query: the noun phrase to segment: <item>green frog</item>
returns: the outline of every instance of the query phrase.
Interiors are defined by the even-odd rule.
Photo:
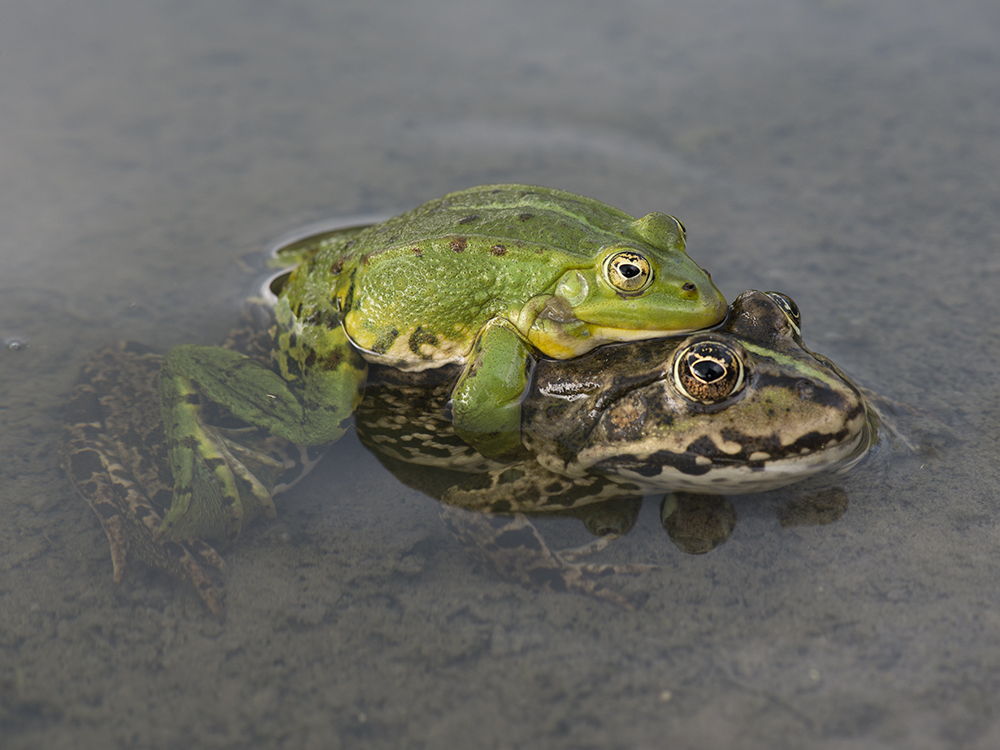
[[[601,202],[559,190],[523,185],[486,185],[452,193],[383,222],[361,230],[320,234],[279,251],[276,263],[295,266],[275,287],[275,323],[266,363],[221,347],[177,346],[166,354],[159,382],[174,491],[158,534],[163,540],[236,539],[246,516],[275,511],[266,486],[250,481],[251,493],[241,495],[236,484],[253,476],[200,419],[203,400],[221,405],[241,420],[302,446],[326,445],[341,438],[363,396],[370,364],[415,373],[455,366],[460,369],[449,394],[449,416],[456,434],[483,455],[501,457],[519,452],[522,398],[538,358],[571,359],[610,342],[635,341],[700,329],[719,323],[726,313],[726,302],[706,273],[685,254],[685,228],[676,218],[655,212],[638,219]],[[194,485],[207,482],[209,474],[222,491],[198,494]]]
[[[458,364],[419,373],[373,364],[365,397],[357,408],[356,427],[361,440],[403,481],[441,500],[446,523],[500,569],[517,580],[588,593],[630,607],[622,596],[599,586],[591,576],[607,567],[583,564],[547,549],[524,513],[577,513],[599,537],[594,550],[628,530],[643,496],[655,492],[713,495],[774,489],[824,471],[849,468],[875,442],[878,422],[864,395],[832,363],[803,346],[797,306],[784,294],[747,291],[734,300],[725,322],[709,330],[655,340],[612,344],[571,360],[537,359],[523,398],[517,455],[498,457],[479,452],[459,435],[448,412],[454,380],[464,370]],[[90,360],[77,387],[68,419],[64,461],[73,482],[98,515],[111,544],[116,581],[134,557],[194,582],[210,609],[221,613],[221,600],[205,569],[222,563],[207,539],[165,540],[157,531],[173,497],[165,434],[156,414],[156,377],[164,357],[120,344]],[[246,498],[256,491],[281,492],[317,457],[268,431],[233,418],[232,414],[207,403],[202,420],[216,441],[248,469],[238,477],[237,492]],[[228,344],[252,361],[264,362],[270,351],[248,337]],[[195,484],[217,504],[222,490],[206,470]]]

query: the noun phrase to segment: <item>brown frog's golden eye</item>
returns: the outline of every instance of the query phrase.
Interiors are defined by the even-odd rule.
[[[798,334],[801,335],[801,315],[798,307],[792,298],[782,293],[770,291],[765,293],[783,312]]]
[[[682,394],[695,401],[705,404],[716,404],[732,397],[740,392],[745,384],[744,364],[741,356],[735,348],[725,343],[713,340],[704,340],[692,344],[681,350],[675,358],[673,375],[675,384]]]
[[[642,291],[652,283],[653,276],[650,264],[646,257],[637,251],[629,250],[623,250],[611,254],[605,262],[605,275],[608,281],[617,291],[628,294],[634,294]]]

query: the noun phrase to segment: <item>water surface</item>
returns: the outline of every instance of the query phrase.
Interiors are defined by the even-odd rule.
[[[149,2],[57,1],[8,7],[0,34],[0,339],[18,346],[0,351],[0,743],[5,747],[446,747],[663,747],[993,747],[1000,743],[1000,586],[998,489],[1000,326],[1000,96],[996,87],[1000,10],[991,2],[808,0],[475,4],[428,0],[383,12],[366,3]],[[445,531],[433,501],[401,486],[352,438],[281,506],[277,523],[255,525],[227,558],[226,621],[219,624],[183,585],[140,569],[115,588],[100,526],[58,469],[55,449],[62,405],[85,354],[109,340],[128,337],[156,346],[221,340],[258,276],[262,248],[285,231],[326,217],[391,212],[462,187],[490,181],[532,182],[588,194],[639,215],[655,209],[677,214],[689,229],[689,249],[730,299],[747,287],[785,291],[802,307],[806,342],[881,394],[921,410],[935,450],[911,455],[901,450],[843,483],[851,502],[844,518],[828,526],[782,526],[779,518],[795,492],[734,498],[740,521],[730,541],[706,556],[686,556],[669,543],[648,500],[636,529],[604,559],[659,564],[659,573],[614,583],[645,602],[635,614],[581,596],[529,591],[478,566]],[[584,542],[581,528],[547,524],[553,544]]]

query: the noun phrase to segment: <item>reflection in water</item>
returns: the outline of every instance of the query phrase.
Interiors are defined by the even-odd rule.
[[[671,540],[681,551],[691,554],[705,554],[729,540],[736,524],[736,510],[725,497],[709,495],[705,496],[693,495],[689,493],[673,493],[666,496],[661,503],[660,516],[664,528]]]
[[[681,551],[691,554],[704,554],[727,542],[736,527],[737,513],[731,502],[726,497],[678,492],[665,495],[660,508],[660,517],[664,528],[671,540]],[[832,487],[796,497],[779,509],[779,522],[782,527],[825,525],[839,520],[848,508],[848,495],[842,488]]]

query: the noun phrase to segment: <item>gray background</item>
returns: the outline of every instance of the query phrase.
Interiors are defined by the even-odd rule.
[[[988,748],[1000,745],[1000,627],[997,489],[1000,284],[1000,6],[990,0],[755,0],[572,2],[336,2],[17,0],[5,4],[0,27],[0,340],[28,345],[0,350],[0,740],[4,748],[481,747]],[[929,455],[892,450],[845,483],[852,504],[843,519],[829,526],[782,528],[776,519],[789,492],[734,499],[741,520],[730,542],[708,555],[690,558],[669,545],[649,501],[635,531],[605,558],[661,565],[658,573],[613,584],[646,602],[635,614],[580,596],[536,593],[498,579],[467,556],[439,522],[434,502],[402,487],[350,438],[282,507],[278,522],[253,526],[230,555],[226,623],[213,621],[192,592],[164,576],[138,571],[114,588],[106,542],[95,519],[58,469],[55,451],[63,401],[86,354],[112,338],[132,338],[154,345],[220,341],[259,275],[260,250],[277,236],[311,220],[407,208],[456,188],[492,181],[533,182],[589,194],[638,215],[655,209],[677,214],[689,228],[689,249],[730,299],[746,288],[779,289],[799,301],[807,343],[886,396],[918,408],[940,438]],[[547,525],[553,543],[586,541],[578,526]]]

